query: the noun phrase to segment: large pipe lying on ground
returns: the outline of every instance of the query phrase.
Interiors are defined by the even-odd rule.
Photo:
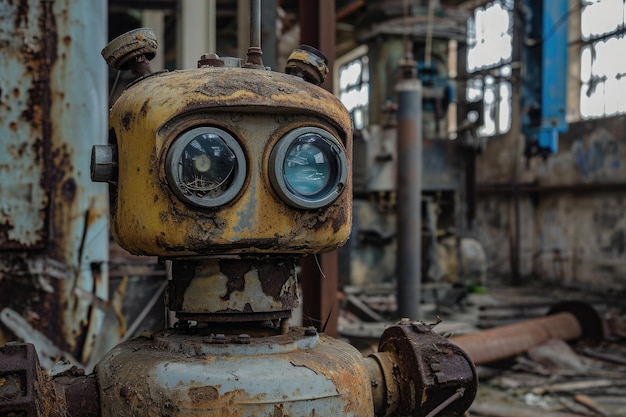
[[[566,302],[554,306],[547,316],[456,337],[449,339],[455,344],[465,351],[475,364],[479,365],[497,361],[521,354],[552,339],[560,339],[566,341],[571,341],[583,337],[595,340],[601,340],[604,333],[602,319],[590,305],[580,302]]]

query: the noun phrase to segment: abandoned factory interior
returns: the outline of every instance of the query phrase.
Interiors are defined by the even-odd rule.
[[[528,417],[626,417],[626,0],[0,0],[0,417],[406,417]]]

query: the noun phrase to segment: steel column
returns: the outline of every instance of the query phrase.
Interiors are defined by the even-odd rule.
[[[304,323],[315,326],[332,336],[337,336],[337,321],[339,306],[336,296],[338,287],[338,256],[337,251],[327,253],[303,258],[301,265],[303,269],[302,279],[303,293],[303,313],[310,319]],[[329,72],[331,74],[335,55],[335,0],[321,0],[316,2],[300,0],[299,5],[301,32],[301,43],[312,46],[320,50],[328,59]],[[329,91],[333,91],[333,77],[326,77],[325,81],[321,86]]]
[[[420,319],[421,278],[421,222],[422,158],[422,110],[421,106],[422,96],[420,81],[414,78],[409,78],[399,82],[396,88],[398,95],[398,111],[397,115],[398,135],[398,159],[397,182],[398,195],[397,208],[397,232],[398,246],[397,269],[397,283],[398,313],[401,318]]]

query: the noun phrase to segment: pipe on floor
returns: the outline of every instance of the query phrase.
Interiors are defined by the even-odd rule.
[[[449,340],[465,351],[475,364],[479,365],[506,359],[523,353],[552,339],[560,339],[564,341],[571,341],[584,337],[596,340],[601,340],[604,333],[602,320],[592,307],[585,303],[579,302],[569,302],[558,304],[551,309],[552,314],[539,318],[490,329],[475,333],[454,337]]]

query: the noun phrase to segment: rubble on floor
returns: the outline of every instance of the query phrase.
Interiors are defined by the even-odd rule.
[[[604,338],[600,342],[584,339],[568,342],[558,339],[551,339],[521,354],[499,362],[484,364],[477,367],[480,383],[477,396],[469,412],[469,416],[508,417],[544,416],[551,417],[589,416],[611,417],[626,416],[626,303],[622,302],[624,294],[593,293],[585,289],[544,288],[536,287],[514,288],[506,287],[474,292],[457,288],[450,294],[442,287],[428,288],[422,308],[423,321],[430,323],[441,321],[434,329],[445,336],[457,336],[545,316],[557,302],[573,300],[583,301],[594,308],[604,323]],[[392,317],[396,307],[392,287],[346,288],[342,295],[343,308],[339,321],[339,333],[366,354],[376,350],[376,341]]]

